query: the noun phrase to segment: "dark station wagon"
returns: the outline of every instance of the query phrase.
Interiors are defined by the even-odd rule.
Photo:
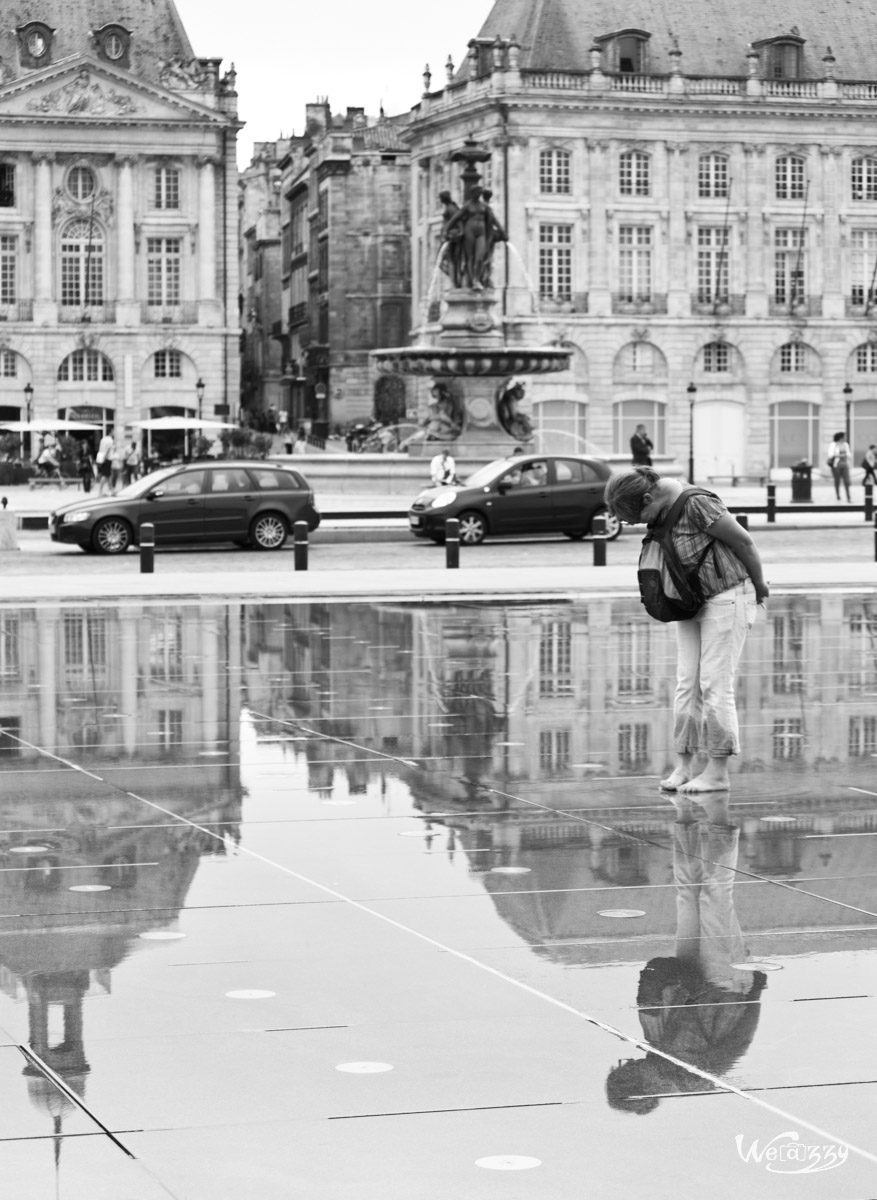
[[[88,494],[55,510],[50,517],[49,530],[52,541],[77,545],[85,551],[107,554],[122,554],[133,544],[139,544],[141,526],[146,523],[154,525],[156,546],[227,542],[262,550],[280,550],[296,522],[305,521],[312,532],[321,522],[312,490],[301,473],[286,466],[262,461],[224,461],[200,461],[161,469],[134,482],[113,495]]]
[[[583,538],[591,532],[593,518],[597,515],[607,516],[608,538],[613,540],[620,532],[620,522],[607,514],[603,494],[611,469],[603,459],[578,455],[521,454],[492,462],[478,469],[462,483],[429,487],[417,496],[409,509],[409,526],[415,536],[440,542],[444,540],[446,519],[459,519],[461,544],[478,545],[488,536],[513,534],[562,533],[573,539]]]

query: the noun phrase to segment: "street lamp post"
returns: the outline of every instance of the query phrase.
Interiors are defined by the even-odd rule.
[[[24,387],[26,420],[29,426],[32,418],[32,404],[34,389],[29,381]],[[30,429],[27,432],[27,439],[28,457],[30,457],[31,449],[31,438]]]
[[[687,392],[689,400],[689,446],[688,479],[689,484],[694,484],[694,406],[697,390],[696,386],[692,381],[687,388]]]
[[[843,389],[843,393],[845,402],[845,437],[847,442],[851,444],[851,406],[853,390],[849,382],[846,382]]]
[[[197,399],[197,413],[199,421],[202,419],[202,408],[205,391],[206,386],[202,378],[199,377],[196,383],[195,387]]]

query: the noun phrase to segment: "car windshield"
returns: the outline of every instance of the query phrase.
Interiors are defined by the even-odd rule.
[[[464,482],[466,487],[482,487],[490,484],[501,474],[515,465],[514,460],[507,458],[489,463],[472,473]]]
[[[141,497],[148,491],[157,486],[163,480],[179,472],[179,466],[160,469],[129,484],[116,492],[114,498],[131,499]]]

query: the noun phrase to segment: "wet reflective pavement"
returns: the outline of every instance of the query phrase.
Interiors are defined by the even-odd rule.
[[[778,597],[749,637],[737,687],[743,748],[730,791],[684,808],[657,787],[668,762],[674,630],[647,621],[637,600],[599,594],[569,602],[448,603],[125,601],[0,606],[0,1164],[17,1200],[202,1200],[548,1199],[733,1196],[866,1200],[877,1195],[875,953],[877,922],[877,604],[870,590]]]

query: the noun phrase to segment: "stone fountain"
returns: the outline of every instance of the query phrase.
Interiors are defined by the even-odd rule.
[[[570,366],[571,351],[554,346],[540,347],[507,344],[497,313],[497,298],[492,282],[493,254],[498,243],[508,240],[490,205],[491,193],[481,188],[479,165],[490,159],[490,153],[470,138],[451,160],[462,163],[463,205],[458,207],[448,191],[440,194],[443,208],[442,242],[438,264],[450,281],[437,325],[428,328],[425,340],[413,346],[375,350],[371,355],[379,373],[432,378],[430,413],[420,434],[409,440],[408,449],[412,455],[434,454],[443,442],[461,457],[497,458],[533,446],[534,428],[523,406],[527,376],[562,371]]]

